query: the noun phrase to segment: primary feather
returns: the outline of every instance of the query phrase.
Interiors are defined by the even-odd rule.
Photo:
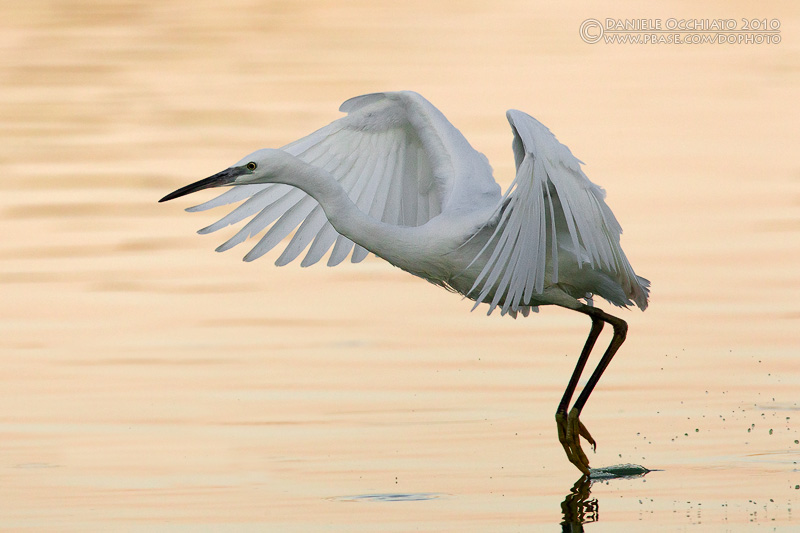
[[[516,311],[530,301],[532,296],[543,292],[546,285],[559,284],[559,258],[562,250],[571,254],[570,260],[577,262],[578,268],[587,267],[613,276],[620,284],[623,294],[622,298],[607,291],[601,295],[618,305],[629,305],[633,302],[642,309],[646,308],[649,282],[635,275],[620,245],[621,227],[604,201],[605,192],[586,177],[581,168],[581,163],[544,125],[522,111],[511,110],[506,113],[515,137],[512,144],[517,168],[516,176],[504,197],[504,206],[499,224],[481,252],[491,255],[473,284],[472,291],[479,291],[475,304],[484,302],[492,292],[489,313],[500,303],[502,312]]]
[[[350,99],[339,108],[348,115],[281,149],[305,162],[326,170],[346,191],[357,207],[377,220],[399,226],[421,226],[449,207],[455,207],[473,194],[498,194],[488,162],[483,155],[473,150],[464,138],[435,107],[415,92],[370,94]],[[298,189],[280,184],[240,185],[209,201],[189,209],[195,212],[247,199],[227,216],[199,232],[209,233],[254,217],[217,250],[225,251],[275,224],[246,256],[246,260],[256,259],[267,252],[298,228],[276,264],[285,265],[297,258],[307,246],[312,245],[301,264],[307,266],[318,262],[330,248],[335,246],[328,263],[333,266],[345,259],[354,247],[353,241],[337,235],[314,199]],[[369,252],[356,245],[352,255],[352,262],[362,261]],[[468,179],[474,175],[484,178]]]

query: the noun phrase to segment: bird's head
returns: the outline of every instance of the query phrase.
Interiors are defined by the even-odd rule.
[[[162,198],[159,202],[167,201],[204,189],[216,187],[263,183],[271,183],[280,173],[292,156],[278,149],[261,149],[246,156],[230,167],[214,175],[176,190]]]

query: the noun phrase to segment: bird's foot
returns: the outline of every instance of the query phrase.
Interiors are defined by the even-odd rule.
[[[574,407],[568,414],[562,411],[558,411],[555,416],[557,425],[559,440],[570,462],[576,466],[582,473],[588,476],[590,475],[589,464],[588,458],[582,449],[580,442],[580,436],[588,441],[592,447],[593,451],[596,450],[596,442],[583,424],[579,419],[579,411]]]

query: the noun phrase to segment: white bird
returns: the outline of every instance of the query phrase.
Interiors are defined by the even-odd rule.
[[[352,252],[351,262],[360,262],[371,252],[401,269],[474,300],[475,307],[486,302],[489,314],[497,307],[502,314],[525,315],[543,305],[557,305],[588,315],[593,325],[556,413],[558,437],[571,463],[589,476],[589,462],[579,443],[581,435],[595,448],[595,441],[578,418],[582,408],[628,331],[626,322],[593,306],[594,294],[617,306],[647,308],[649,281],[635,274],[620,246],[621,227],[604,200],[605,192],[586,177],[579,161],[543,124],[519,110],[506,112],[513,134],[516,178],[503,196],[486,157],[474,149],[441,112],[419,94],[405,91],[363,95],[346,101],[339,109],[348,115],[280,149],[260,149],[215,175],[172,192],[159,201],[169,200],[209,187],[234,186],[216,198],[187,210],[200,211],[245,200],[221,220],[199,231],[206,234],[251,218],[234,236],[216,249],[222,252],[272,226],[244,258],[247,262],[260,257],[297,229],[275,264],[282,266],[294,260],[310,245],[301,266],[317,263],[332,246],[327,265],[338,265]],[[566,411],[588,358],[605,322],[613,326],[612,340],[572,408]]]

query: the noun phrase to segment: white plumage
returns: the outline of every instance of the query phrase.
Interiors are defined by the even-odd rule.
[[[339,182],[359,209],[380,221],[400,226],[421,226],[440,213],[451,195],[457,179],[469,179],[467,164],[484,165],[477,176],[489,190],[497,187],[491,177],[491,170],[485,157],[471,149],[466,141],[429,102],[411,92],[394,95],[371,94],[347,100],[339,109],[350,115],[280,149],[302,161],[325,170]],[[210,201],[188,210],[199,211],[249,198],[246,202],[220,221],[200,231],[208,233],[238,222],[257,213],[256,217],[218,249],[224,251],[265,229],[274,221],[279,220],[264,238],[245,258],[249,261],[261,256],[287,236],[302,222],[302,226],[276,263],[283,266],[295,259],[313,239],[314,243],[303,260],[303,266],[314,264],[337,242],[328,264],[332,266],[344,261],[354,244],[335,233],[316,202],[300,190],[280,184],[266,184],[235,188]],[[357,245],[351,261],[358,262],[364,259],[368,252]],[[473,151],[468,156],[475,161],[457,160],[451,156],[466,150]]]
[[[604,200],[605,192],[586,177],[577,158],[541,123],[519,110],[506,113],[512,129],[517,174],[508,191],[502,196],[486,157],[472,148],[462,134],[428,101],[412,91],[363,95],[346,101],[339,109],[349,114],[278,150],[257,150],[221,173],[173,192],[164,201],[208,187],[232,185],[231,190],[188,210],[196,212],[241,201],[234,210],[199,233],[209,233],[247,220],[232,237],[216,249],[223,252],[267,230],[245,257],[248,262],[263,255],[294,233],[275,264],[286,265],[307,250],[301,264],[309,267],[331,250],[327,265],[337,265],[350,255],[352,263],[362,261],[370,251],[409,272],[482,303],[514,316],[551,303],[590,315],[594,324],[573,376],[575,383],[604,322],[614,325],[615,334],[611,344],[568,417],[566,410],[576,384],[571,382],[557,411],[560,439],[571,461],[588,474],[588,462],[579,445],[578,434],[594,442],[577,417],[603,370],[624,339],[627,327],[623,321],[592,306],[592,295],[599,295],[614,305],[647,307],[649,281],[636,275],[620,246],[621,227]]]
[[[620,245],[621,227],[604,201],[605,192],[587,178],[581,169],[581,162],[541,123],[521,111],[511,110],[506,113],[515,137],[512,144],[518,173],[504,197],[506,202],[501,219],[482,253],[491,252],[491,256],[473,285],[473,290],[480,289],[475,306],[484,301],[493,287],[496,293],[490,303],[490,311],[503,299],[503,312],[516,311],[536,294],[543,293],[546,281],[551,286],[559,283],[559,249],[572,254],[579,267],[600,270],[615,277],[622,292],[613,287],[604,287],[598,292],[613,304],[626,306],[634,303],[644,310],[647,305],[647,281],[636,276]],[[548,258],[553,264],[549,279],[545,280]]]

